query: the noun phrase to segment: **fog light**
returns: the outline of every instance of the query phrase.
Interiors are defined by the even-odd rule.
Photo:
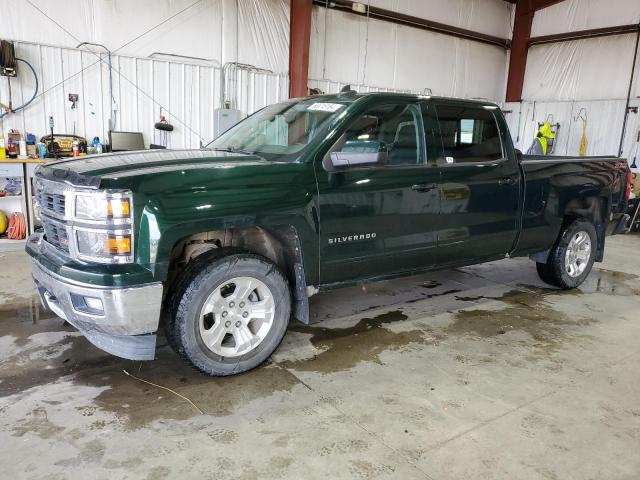
[[[70,297],[74,310],[81,313],[98,316],[104,316],[104,308],[102,300],[98,298],[80,295],[70,293]]]
[[[90,310],[98,311],[103,312],[104,310],[103,304],[101,299],[97,298],[89,297],[84,297],[84,299],[85,303]]]

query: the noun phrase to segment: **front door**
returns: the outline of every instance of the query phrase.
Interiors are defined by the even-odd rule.
[[[520,191],[520,174],[517,162],[504,151],[502,137],[508,134],[504,128],[500,128],[491,106],[471,106],[467,103],[443,102],[434,104],[443,145],[442,155],[436,160],[440,171],[441,215],[438,230],[438,258],[441,265],[468,263],[504,256],[511,250],[517,235]]]
[[[419,103],[409,101],[387,102],[371,105],[365,112],[353,121],[331,151],[336,152],[384,152],[388,159],[386,165],[366,166],[354,166],[335,172],[326,171],[321,162],[316,162],[320,204],[320,268],[321,283],[329,284],[420,269],[434,263],[437,232],[433,229],[440,207],[438,186],[439,173],[436,167],[427,163],[422,115]]]

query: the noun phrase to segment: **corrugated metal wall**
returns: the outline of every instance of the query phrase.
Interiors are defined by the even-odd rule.
[[[158,121],[161,112],[176,129],[169,134],[168,146],[174,148],[197,147],[201,139],[205,143],[213,139],[213,109],[221,107],[221,68],[203,63],[183,63],[153,58],[140,58],[116,55],[112,57],[113,101],[110,99],[108,57],[93,46],[94,53],[84,50],[21,42],[16,42],[16,56],[29,62],[36,70],[39,83],[38,95],[32,104],[23,110],[0,119],[0,129],[6,132],[11,129],[32,133],[39,137],[48,133],[48,116],[54,116],[56,133],[76,133],[91,139],[95,136],[106,139],[109,128],[110,111],[114,108],[115,130],[143,132],[146,144],[154,142],[154,123]],[[234,103],[246,115],[262,107],[288,97],[288,75],[238,71],[237,82],[233,89],[237,96]],[[35,86],[32,74],[26,65],[19,63],[19,77],[11,81],[14,108],[30,99]],[[8,85],[3,77],[0,81],[0,102],[8,105]],[[81,96],[76,108],[72,109],[67,97],[70,92]]]

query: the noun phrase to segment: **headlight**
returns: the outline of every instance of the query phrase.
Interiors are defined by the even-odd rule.
[[[89,260],[103,261],[109,263],[123,263],[131,261],[132,249],[132,239],[130,232],[93,230],[78,228],[75,231],[76,235],[77,247],[79,257]]]
[[[105,222],[114,221],[117,223],[129,223],[131,216],[131,199],[129,195],[125,194],[97,195],[91,193],[86,195],[77,195],[75,199],[75,218],[95,222]]]

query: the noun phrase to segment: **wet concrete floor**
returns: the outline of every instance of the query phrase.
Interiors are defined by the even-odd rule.
[[[317,295],[311,299],[313,325],[293,324],[277,353],[267,364],[247,374],[221,379],[205,377],[181,361],[161,337],[156,361],[140,363],[114,358],[93,347],[71,327],[40,307],[28,274],[26,256],[20,252],[0,252],[0,452],[1,478],[56,479],[180,478],[243,479],[299,478],[411,479],[638,479],[640,470],[640,236],[610,238],[606,258],[579,290],[564,292],[550,288],[537,278],[533,264],[523,258],[347,288]]]

